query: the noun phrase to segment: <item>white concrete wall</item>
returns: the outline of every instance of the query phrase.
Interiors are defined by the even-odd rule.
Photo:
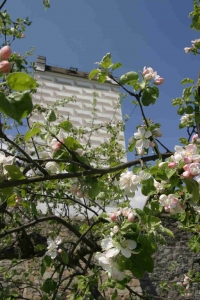
[[[35,78],[39,85],[37,93],[33,95],[33,102],[40,104],[50,104],[57,100],[62,100],[62,99],[74,96],[76,98],[76,102],[71,102],[66,105],[66,107],[61,107],[57,110],[67,119],[69,117],[73,125],[78,126],[83,126],[88,130],[92,121],[92,105],[94,92],[98,93],[96,109],[97,109],[95,116],[94,124],[98,124],[112,121],[113,126],[118,121],[122,121],[122,116],[121,107],[115,109],[119,96],[119,88],[116,84],[108,83],[101,84],[94,80],[91,81],[85,78],[69,75],[65,75],[48,71],[35,71]],[[108,142],[109,136],[105,130],[100,130],[97,136],[92,135],[91,142],[93,146],[98,146],[103,142]],[[124,134],[122,131],[118,137],[122,140],[121,144],[125,149]],[[31,122],[41,121],[38,116],[32,116]]]

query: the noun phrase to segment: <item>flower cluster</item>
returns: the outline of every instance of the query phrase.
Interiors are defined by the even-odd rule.
[[[126,218],[131,222],[135,221],[134,220],[134,215],[135,217],[133,210],[129,207],[124,207],[126,208],[121,208],[118,210],[114,212],[110,215],[110,219],[114,222],[118,220],[118,216],[119,218],[123,216],[125,218]],[[115,231],[117,231],[116,227],[114,230]],[[113,233],[115,233],[114,231]]]
[[[168,212],[172,214],[182,213],[183,212],[183,208],[180,205],[180,200],[175,196],[177,195],[171,194],[167,195],[163,194],[159,197],[159,201],[161,205],[162,206],[163,206],[166,212]]]
[[[180,162],[185,163],[183,166],[184,171],[182,174],[183,177],[188,178],[193,178],[198,175],[200,174],[200,156],[197,152],[197,146],[194,144],[189,144],[184,148],[180,146],[175,146],[175,152],[173,156],[171,156],[171,160],[173,161],[173,166],[174,168],[177,167]],[[170,167],[172,167],[172,162],[171,162],[167,165]]]
[[[200,46],[200,39],[196,39],[191,41],[192,45],[192,47],[185,47],[184,50],[186,54],[190,53],[192,50],[197,51],[198,48],[199,50]]]
[[[155,145],[153,139],[155,139],[162,136],[162,134],[160,130],[160,128],[155,128],[151,130],[150,130],[145,126],[147,125],[143,125],[140,127],[138,127],[138,132],[134,133],[134,136],[129,139],[129,144],[130,146],[134,144],[135,142],[135,147],[137,154],[142,155],[144,155],[146,150],[148,150],[150,146],[151,147],[154,147]]]
[[[3,46],[5,47],[1,48],[0,53],[0,71],[1,73],[5,73],[5,74],[10,72],[12,65],[7,61],[10,57],[11,53],[12,53],[10,47],[8,46]]]
[[[57,252],[58,244],[59,246],[62,242],[62,241],[58,236],[55,240],[55,241],[50,238],[47,239],[48,248],[47,246],[48,251],[44,254],[49,256],[52,258],[50,259],[55,259],[57,255],[58,250]]]
[[[155,71],[150,67],[147,68],[146,65],[143,69],[143,70],[142,74],[144,78],[148,81],[152,79],[155,81],[153,83],[156,85],[160,85],[164,82],[164,78],[161,78],[158,74],[157,76],[157,71]]]
[[[137,243],[134,241],[129,239],[125,239],[125,238],[119,235],[118,240],[111,239],[113,238],[109,236],[108,236],[103,239],[101,243],[101,246],[104,251],[103,253],[99,252],[95,253],[95,258],[100,266],[105,270],[107,271],[109,277],[111,277],[116,280],[123,280],[125,276],[125,272],[120,271],[117,263],[118,259],[118,256],[122,255],[127,258],[130,258],[133,250],[137,247]]]
[[[180,120],[182,122],[180,123],[186,126],[189,126],[193,124],[193,122],[194,114],[186,114],[182,116]]]
[[[145,180],[149,178],[151,176],[143,171],[142,171],[138,174],[137,175],[130,171],[126,171],[120,175],[119,185],[121,189],[124,189],[126,195],[129,196],[133,196],[138,187],[138,186],[142,180]]]

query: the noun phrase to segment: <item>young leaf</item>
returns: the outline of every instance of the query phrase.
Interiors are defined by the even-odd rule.
[[[25,73],[19,72],[15,72],[10,74],[9,74],[6,79],[7,83],[10,88],[11,89],[17,91],[22,91],[35,89],[38,85],[35,79],[33,78],[29,75]]]
[[[181,82],[181,84],[194,83],[194,80],[189,78],[184,78]]]
[[[37,134],[41,132],[41,129],[36,127],[34,128],[30,128],[32,129],[28,130],[24,136],[24,139],[26,142],[31,138]]]

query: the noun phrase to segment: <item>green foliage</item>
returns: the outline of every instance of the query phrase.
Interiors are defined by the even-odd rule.
[[[19,123],[21,123],[22,119],[26,117],[32,112],[33,108],[33,106],[31,96],[29,93],[13,93],[6,97],[4,93],[0,91],[0,111],[6,115],[7,116],[13,119]]]
[[[41,290],[47,293],[51,293],[52,292],[56,289],[56,285],[57,285],[55,281],[53,279],[49,278],[47,278],[44,282],[41,287]]]
[[[67,265],[69,261],[68,255],[67,254],[65,250],[63,249],[62,248],[61,256],[63,263]]]
[[[155,188],[153,179],[152,177],[150,178],[142,181],[142,186],[141,190],[143,195],[148,196],[152,195],[152,194],[156,193],[156,188]]]
[[[185,184],[186,184],[186,187],[188,191],[192,196],[191,201],[195,203],[197,203],[199,200],[199,187],[198,182],[191,178],[184,178],[186,179],[182,179]]]
[[[27,142],[28,141],[34,136],[41,132],[41,129],[37,127],[34,127],[32,128],[26,132],[26,134],[24,136],[24,140]]]
[[[189,245],[191,250],[196,253],[198,253],[200,250],[200,236],[196,235],[195,235],[191,237],[189,241]]]
[[[134,71],[130,71],[132,72],[129,72],[121,76],[119,80],[119,83],[122,85],[128,84],[129,85],[134,85],[135,83],[139,79],[139,75]]]
[[[156,101],[159,96],[159,91],[157,87],[148,87],[143,91],[142,96],[142,104],[145,106],[149,106],[151,104],[155,104]]]
[[[9,175],[11,179],[16,180],[24,179],[25,177],[18,167],[14,165],[6,165],[5,168]]]
[[[6,81],[11,90],[20,91],[32,90],[34,89],[38,86],[36,80],[29,75],[25,73],[18,72],[14,72],[14,73],[9,74],[6,79]]]

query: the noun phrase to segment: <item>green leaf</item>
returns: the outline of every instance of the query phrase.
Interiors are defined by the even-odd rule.
[[[46,270],[46,266],[43,264],[41,264],[41,269],[40,270],[41,276],[43,276]]]
[[[176,98],[172,100],[172,104],[173,106],[180,105],[181,105],[183,101],[182,98]]]
[[[174,237],[174,235],[172,231],[170,229],[163,227],[163,232],[169,236]]]
[[[141,191],[143,195],[148,196],[153,194],[156,193],[156,189],[154,185],[154,181],[152,177],[150,178],[142,181],[142,186]]]
[[[106,69],[110,67],[111,67],[112,64],[111,55],[110,53],[107,53],[102,59],[100,63],[100,65],[101,67]]]
[[[24,139],[26,142],[31,138],[37,134],[41,132],[41,129],[37,127],[33,127],[35,128],[32,128],[26,132],[25,136],[24,134]]]
[[[192,93],[194,86],[190,86],[192,87],[185,88],[183,91],[183,92],[182,96],[185,101],[187,101],[191,100],[190,97],[192,94]]]
[[[61,257],[63,261],[66,265],[68,264],[69,260],[68,256],[65,250],[63,249],[62,248]]]
[[[147,255],[151,255],[156,252],[157,248],[157,246],[153,241],[147,234],[143,234],[138,237],[137,241],[141,246],[141,251],[145,253],[147,253]]]
[[[71,122],[67,120],[66,120],[62,122],[57,126],[63,129],[64,131],[69,132],[73,126]]]
[[[189,241],[189,244],[190,248],[193,252],[198,253],[200,250],[200,237],[199,235],[195,235],[191,237]]]
[[[55,281],[53,279],[47,278],[43,284],[42,283],[41,290],[47,293],[49,293],[55,290],[57,285]]]
[[[13,194],[14,190],[14,188],[12,187],[10,188],[3,188],[1,189],[1,193],[6,196],[9,196]]]
[[[31,96],[29,93],[14,93],[10,94],[7,98],[4,94],[5,93],[0,92],[0,111],[6,115],[7,116],[15,120],[19,123],[21,123],[21,120],[32,112],[33,108],[33,106]]]
[[[37,244],[34,248],[35,253],[36,252],[44,250],[46,250],[46,245],[42,244]],[[43,264],[43,266],[44,266],[44,265]]]
[[[181,82],[181,84],[194,83],[194,80],[189,78],[184,78]]]
[[[36,215],[38,214],[36,206],[34,202],[31,202],[30,205],[31,205],[31,209],[33,214]]]
[[[66,137],[68,138],[64,139],[64,144],[71,150],[75,151],[80,148],[82,148],[82,146],[77,140],[72,137]]]
[[[150,104],[154,104],[159,96],[159,91],[157,87],[148,87],[143,91],[142,96],[142,104],[145,106],[149,106]]]
[[[56,121],[56,116],[54,110],[50,110],[47,114],[46,113],[45,120],[49,122],[52,122]]]
[[[122,85],[129,84],[133,84],[139,79],[139,75],[134,71],[133,71],[126,73],[120,77],[119,82]]]
[[[50,267],[52,263],[52,260],[50,256],[46,255],[46,257],[45,255],[42,261],[42,263],[43,263],[45,267]]]
[[[138,215],[141,219],[141,220],[143,223],[147,223],[147,216],[146,215],[141,209],[137,208],[135,210]]]
[[[29,75],[25,73],[19,72],[15,72],[9,74],[6,79],[7,83],[10,88],[11,89],[17,91],[22,91],[35,89],[38,85],[35,79],[33,78]]]
[[[99,69],[95,69],[91,71],[88,77],[90,81],[92,79],[96,76],[96,75],[100,73],[100,70]]]
[[[118,293],[116,289],[115,290],[111,297],[111,300],[116,300],[118,295]]]
[[[8,173],[11,178],[11,179],[16,180],[18,180],[26,178],[17,166],[13,165],[7,165],[4,167],[8,172]]]
[[[185,138],[179,138],[179,140],[182,144],[187,145],[189,144],[188,140]]]
[[[186,184],[186,187],[189,193],[193,195],[192,196],[191,201],[195,203],[197,203],[199,200],[199,187],[197,181],[191,178],[186,178],[182,179],[185,184]]]
[[[185,108],[181,106],[181,107],[178,108],[177,112],[179,115],[183,115],[185,112]]]
[[[19,72],[15,72],[10,74],[9,74],[6,79],[7,83],[10,88],[11,89],[17,91],[22,91],[35,89],[38,85],[35,79],[33,78],[29,75],[25,73]]]
[[[192,106],[190,105],[189,105],[185,108],[185,112],[188,114],[192,114],[194,110]]]
[[[132,255],[130,260],[127,261],[127,269],[131,271],[133,275],[137,278],[142,278],[144,275],[146,271],[151,272],[153,271],[154,266],[152,257],[150,256],[145,252],[142,252],[136,255]]]
[[[121,68],[122,66],[123,65],[119,62],[116,63],[112,65],[112,70],[114,70],[118,68]]]
[[[13,195],[9,197],[7,201],[8,206],[10,207],[14,207],[16,203],[15,199],[15,195]]]

